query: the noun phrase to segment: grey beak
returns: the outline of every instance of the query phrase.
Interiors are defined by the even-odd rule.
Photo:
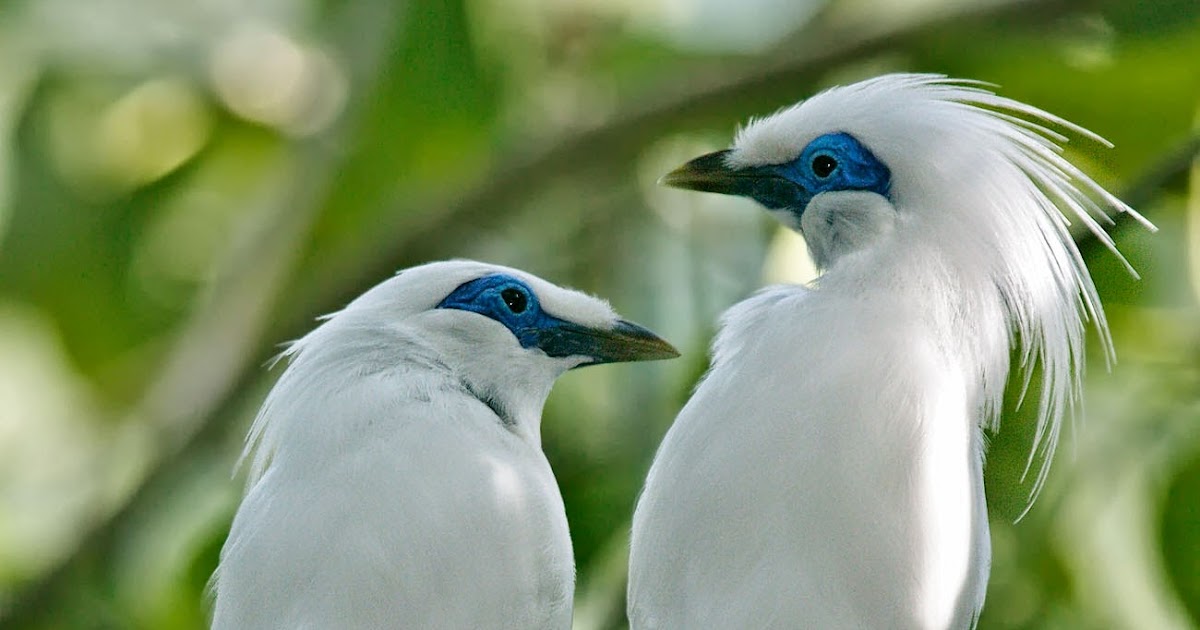
[[[659,184],[677,188],[752,198],[769,209],[789,207],[804,207],[801,201],[809,197],[800,186],[778,173],[772,166],[732,168],[726,163],[731,150],[721,150],[695,158],[660,178]]]
[[[660,178],[659,184],[676,188],[709,192],[727,193],[737,176],[735,171],[727,166],[726,160],[730,150],[723,150],[706,154],[691,160]]]
[[[568,322],[538,331],[536,345],[552,357],[582,356],[590,359],[581,365],[668,359],[678,357],[679,353],[673,346],[646,328],[624,320],[619,320],[609,329],[592,328]]]

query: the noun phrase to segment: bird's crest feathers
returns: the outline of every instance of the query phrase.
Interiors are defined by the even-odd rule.
[[[1034,481],[1030,504],[1044,484],[1064,416],[1071,415],[1080,398],[1084,361],[1084,324],[1090,320],[1098,331],[1107,363],[1115,359],[1110,333],[1095,287],[1068,228],[1071,220],[1079,221],[1137,276],[1100,223],[1112,224],[1111,213],[1127,213],[1152,231],[1154,226],[1063,157],[1061,145],[1070,133],[1110,147],[1107,141],[1084,128],[1035,107],[991,93],[983,82],[950,79],[936,74],[892,74],[825,91],[767,117],[755,119],[739,130],[726,162],[734,168],[782,164],[795,159],[809,142],[826,133],[848,132],[881,158],[893,172],[892,198],[899,217],[914,226],[914,233],[945,253],[949,266],[981,292],[997,292],[1012,332],[1011,343],[1020,346],[1026,386],[1035,361],[1041,361],[1042,373],[1037,430],[1025,472],[1040,455],[1043,461]],[[985,426],[995,429],[1007,372],[1007,357],[1001,364],[983,365]]]

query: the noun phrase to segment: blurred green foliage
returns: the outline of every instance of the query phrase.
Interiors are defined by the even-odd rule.
[[[596,368],[565,376],[547,404],[543,439],[567,504],[578,564],[577,628],[623,627],[624,554],[632,505],[658,441],[706,365],[706,348],[720,311],[765,282],[798,277],[797,246],[749,203],[655,188],[655,178],[683,159],[727,143],[737,122],[793,102],[827,85],[897,70],[940,72],[996,83],[1004,95],[1035,104],[1107,136],[1117,149],[1071,145],[1071,157],[1160,225],[1156,235],[1119,222],[1114,236],[1144,279],[1135,281],[1101,248],[1083,244],[1112,323],[1120,361],[1107,373],[1098,357],[1089,374],[1086,420],[1070,431],[1040,503],[1017,524],[1031,485],[1021,479],[1031,438],[1030,410],[1011,400],[1002,431],[993,437],[986,474],[996,559],[981,628],[1191,628],[1200,626],[1200,171],[1195,165],[1200,104],[1200,4],[1187,0],[1136,3],[1080,0],[892,3],[840,0],[783,12],[774,0],[747,3],[759,22],[723,18],[719,3],[580,0],[273,0],[261,2],[122,0],[14,0],[0,3],[0,626],[18,628],[198,628],[207,625],[204,592],[242,488],[231,474],[248,423],[276,373],[262,367],[279,345],[398,268],[438,258],[475,257],[518,267],[605,296],[622,312],[666,334],[685,354],[678,362]]]

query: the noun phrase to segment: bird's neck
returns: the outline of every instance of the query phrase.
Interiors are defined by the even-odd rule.
[[[489,407],[496,416],[498,422],[508,430],[518,435],[537,448],[541,447],[540,428],[543,409],[550,390],[549,386],[537,387],[536,383],[528,385],[519,390],[509,390],[487,380],[475,381],[468,376],[461,376],[459,382],[467,393]]]
[[[982,256],[969,259],[948,257],[939,243],[926,243],[916,236],[883,243],[879,247],[844,256],[818,280],[819,290],[831,299],[859,304],[865,314],[882,309],[894,315],[894,325],[899,335],[919,331],[927,346],[920,351],[933,351],[952,369],[962,374],[975,421],[989,429],[997,419],[1009,368],[1010,318],[1003,298]]]
[[[832,305],[830,312],[852,320],[852,325],[881,336],[879,361],[896,366],[890,377],[920,390],[908,393],[918,399],[916,416],[872,433],[881,441],[875,448],[902,449],[910,459],[899,467],[912,483],[909,503],[895,508],[917,523],[919,557],[916,578],[925,593],[916,612],[926,623],[923,627],[943,627],[959,622],[982,603],[990,554],[982,474],[983,428],[993,421],[1001,401],[1008,368],[1008,330],[1003,302],[981,266],[950,265],[937,248],[911,243],[891,251],[866,252],[845,257],[819,280],[818,293]]]

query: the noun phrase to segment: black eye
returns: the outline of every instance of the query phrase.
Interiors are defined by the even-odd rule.
[[[508,288],[501,291],[501,296],[510,311],[516,314],[523,313],[527,307],[528,297],[521,291],[514,288]]]
[[[826,154],[820,154],[813,158],[811,166],[812,170],[817,177],[823,179],[829,176],[837,167],[838,163],[833,157]]]

